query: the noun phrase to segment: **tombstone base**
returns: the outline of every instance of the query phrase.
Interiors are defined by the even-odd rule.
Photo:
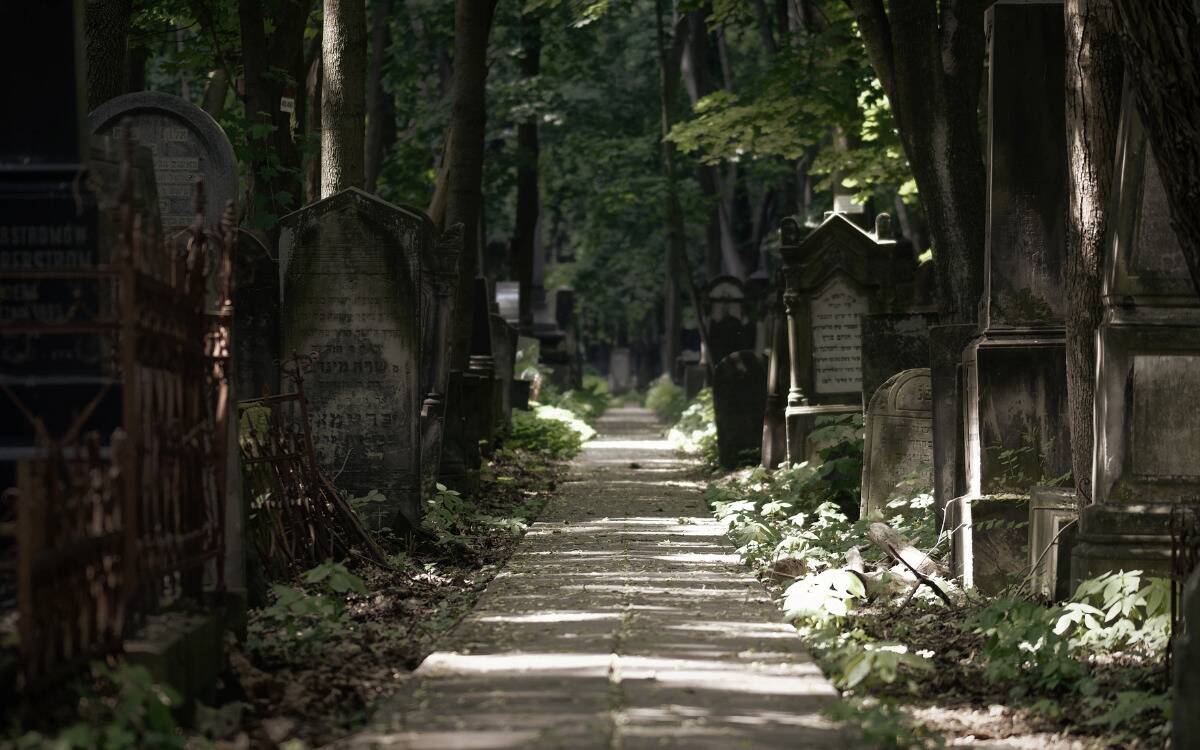
[[[808,440],[815,427],[816,418],[823,416],[834,416],[848,414],[862,414],[861,404],[827,404],[823,405],[788,406],[785,411],[787,459],[792,465],[807,461],[819,460]]]
[[[1141,570],[1144,574],[1168,576],[1171,571],[1171,517],[1172,505],[1167,502],[1117,506],[1096,504],[1084,508],[1081,515],[1078,543],[1073,551],[1071,563],[1071,582],[1072,591],[1082,580],[1118,570]]]
[[[1030,496],[1018,494],[998,494],[982,496],[962,496],[954,499],[947,509],[947,525],[954,529],[952,540],[952,569],[964,588],[975,588],[986,594],[994,594],[1011,585],[1020,583],[1028,573],[1028,521],[1030,510]]]
[[[1078,526],[1066,527],[1078,518],[1078,496],[1073,488],[1059,488],[1040,486],[1032,488],[1029,518],[1029,564],[1032,592],[1057,601],[1070,597],[1069,553],[1073,548]],[[1067,564],[1060,568],[1059,559],[1066,559]]]

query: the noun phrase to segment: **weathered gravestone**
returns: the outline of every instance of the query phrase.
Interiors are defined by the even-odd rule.
[[[207,113],[184,99],[163,92],[143,91],[123,95],[107,101],[89,114],[88,121],[93,134],[111,136],[123,122],[129,122],[139,143],[149,148],[153,156],[162,226],[168,232],[190,226],[196,217],[191,208],[193,187],[198,179],[203,179],[209,208],[207,222],[209,229],[218,228],[222,210],[229,201],[236,200],[238,180],[236,159],[231,145],[223,130]]]
[[[280,393],[280,283],[279,264],[260,240],[246,230],[239,230],[235,261],[234,312],[233,334],[235,379],[239,398],[247,399]]]
[[[512,408],[512,387],[518,334],[517,329],[496,312],[490,314],[490,331],[495,371],[496,401],[494,405],[495,434],[500,435],[507,432]]]
[[[1038,486],[1031,489],[1030,497],[1028,547],[1028,565],[1031,590],[1053,601],[1061,601],[1069,598],[1073,592],[1070,582],[1070,552],[1076,535],[1072,533],[1077,527],[1073,525],[1078,517],[1078,502],[1074,488],[1058,488]],[[1065,559],[1066,565],[1060,565],[1060,561]]]
[[[422,256],[420,272],[421,338],[421,366],[420,385],[424,398],[421,410],[421,479],[424,497],[429,496],[437,483],[445,441],[450,382],[450,343],[457,283],[457,263],[463,247],[463,228],[460,223],[448,228],[438,239],[431,254]]]
[[[631,388],[632,382],[632,370],[633,364],[631,350],[627,347],[614,347],[610,353],[609,372],[609,381],[610,391],[615,395],[623,394]]]
[[[495,281],[495,300],[498,306],[498,313],[509,323],[514,326],[519,326],[520,314],[520,283],[516,281]]]
[[[1079,544],[1073,554],[1072,577],[1077,580],[1120,568],[1162,572],[1169,570],[1171,555],[1170,517],[1175,506],[1200,503],[1200,300],[1195,291],[1177,238],[1170,226],[1166,194],[1151,147],[1128,89],[1123,100],[1110,208],[1110,229],[1105,251],[1102,296],[1105,312],[1099,329],[1094,421],[1093,503],[1081,511]]]
[[[818,416],[832,414],[862,413],[862,316],[886,309],[887,300],[894,299],[893,285],[903,281],[903,268],[896,267],[894,245],[888,231],[881,237],[865,231],[844,216],[834,213],[804,237],[802,224],[795,218],[785,218],[781,224],[781,246],[786,284],[784,299],[788,319],[790,386],[786,414],[788,459],[795,464],[808,459],[808,437]],[[877,225],[891,227],[882,214]]]
[[[714,373],[713,398],[717,435],[719,462],[722,468],[732,469],[742,465],[758,464],[761,459],[762,426],[767,394],[766,364],[762,355],[748,349],[728,354],[717,366]]]
[[[731,276],[718,276],[708,282],[703,291],[704,300],[707,310],[707,360],[714,366],[731,353],[745,349],[755,349],[756,327],[747,320],[747,300],[744,286],[740,280]]]
[[[953,501],[954,567],[966,586],[976,586],[975,571],[1024,567],[1027,531],[1013,532],[1010,522],[1023,528],[1028,518],[1028,489],[1065,474],[1070,468],[1064,340],[1064,296],[1066,168],[1063,11],[1061,2],[998,2],[988,11],[991,30],[988,100],[988,195],[985,287],[977,337],[967,345],[962,358],[965,494]]]
[[[866,412],[863,479],[862,484],[862,518],[877,511],[888,515],[887,502],[901,483],[914,478],[922,488],[932,483],[932,402],[930,373],[927,368],[906,370],[892,376],[872,396]]]
[[[420,415],[424,397],[419,380],[421,341],[420,257],[433,245],[433,225],[421,211],[393,205],[352,187],[301,209],[281,219],[280,257],[283,286],[282,351],[316,355],[305,385],[318,462],[330,476],[337,475],[339,486],[361,495],[377,489],[388,499],[374,511],[373,522],[387,525],[419,523],[421,506]]]

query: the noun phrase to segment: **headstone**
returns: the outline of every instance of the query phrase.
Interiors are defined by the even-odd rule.
[[[511,392],[511,401],[513,409],[528,411],[530,408],[530,399],[532,382],[527,380],[515,379],[510,382]]]
[[[507,322],[514,326],[519,326],[520,306],[520,285],[518,281],[495,281],[495,300],[499,308],[498,312]]]
[[[689,364],[685,366],[683,376],[683,386],[685,397],[689,401],[694,400],[707,383],[708,373],[706,366],[699,364]]]
[[[802,222],[789,216],[781,224],[781,246],[786,284],[784,300],[789,322],[790,386],[786,411],[788,458],[794,463],[806,460],[808,437],[818,416],[862,412],[862,317],[873,312],[883,312],[895,297],[893,286],[906,280],[894,264],[894,242],[889,234],[877,235],[865,231],[841,214],[833,213],[805,237]],[[879,227],[887,227],[882,214]]]
[[[512,406],[512,386],[516,341],[517,337],[516,328],[497,313],[491,313],[490,318],[490,329],[495,370],[495,385],[497,392],[494,415],[495,425],[494,430],[497,435],[507,432]]]
[[[1076,581],[1121,568],[1161,573],[1170,569],[1171,549],[1170,517],[1175,506],[1200,501],[1200,299],[1195,292],[1177,237],[1170,227],[1167,199],[1154,156],[1128,86],[1123,99],[1103,269],[1102,300],[1105,312],[1099,329],[1094,421],[1093,503],[1082,510],[1078,545],[1074,553],[1072,576]]]
[[[708,282],[703,291],[708,316],[707,359],[715,366],[726,356],[736,351],[755,348],[755,326],[748,320],[745,288],[741,281],[731,276],[718,276]]]
[[[786,460],[786,410],[790,374],[787,325],[787,319],[783,301],[783,285],[779,282],[775,302],[770,311],[771,330],[767,374],[767,390],[764,413],[762,439],[762,467],[773,470]]]
[[[713,396],[719,459],[722,468],[733,469],[739,466],[758,464],[761,460],[762,422],[766,404],[767,388],[766,364],[762,355],[749,349],[729,354],[717,364],[714,375]]]
[[[937,311],[928,309],[908,309],[904,311],[869,314],[862,317],[862,390],[864,407],[868,405],[872,396],[884,382],[894,374],[903,370],[931,367],[929,328],[937,322]]]
[[[439,481],[449,488],[470,497],[478,490],[481,459],[478,440],[473,442],[466,437],[478,428],[473,424],[467,424],[472,418],[471,410],[479,403],[480,395],[490,393],[485,387],[486,380],[478,375],[458,370],[451,370],[447,387],[445,429],[438,473]]]
[[[1028,566],[1032,591],[1050,600],[1057,601],[1068,598],[1072,593],[1069,586],[1069,571],[1059,568],[1059,550],[1067,544],[1064,529],[1078,519],[1078,498],[1073,488],[1032,487],[1029,516],[1029,551]],[[1060,581],[1067,585],[1060,586]]]
[[[939,527],[943,526],[946,509],[954,499],[965,493],[965,445],[963,412],[962,352],[978,330],[972,323],[931,326],[929,333],[931,384],[933,402],[934,506]]]
[[[1200,745],[1200,712],[1194,709],[1200,703],[1200,566],[1198,566],[1184,583],[1182,594],[1182,615],[1183,629],[1174,636],[1172,660],[1174,673],[1173,680],[1172,746],[1176,748],[1188,748]]]
[[[339,486],[361,495],[377,489],[387,498],[372,520],[387,525],[419,523],[421,506],[420,415],[424,395],[420,386],[421,309],[419,291],[420,257],[433,240],[433,225],[421,211],[390,204],[353,187],[297,211],[281,219],[280,256],[283,291],[282,352],[316,355],[305,383],[316,453],[324,472],[337,477]]]
[[[471,301],[472,305],[471,314],[473,318],[468,373],[486,378],[485,393],[481,395],[482,400],[474,405],[468,415],[469,440],[482,442],[490,447],[494,441],[497,415],[501,405],[501,384],[497,378],[496,363],[493,351],[493,340],[489,284],[484,276],[475,277]],[[482,409],[482,414],[475,413],[475,409]]]
[[[888,516],[887,504],[897,487],[906,480],[915,479],[921,487],[932,485],[933,452],[932,435],[932,399],[930,371],[925,368],[902,371],[892,376],[875,393],[870,400],[866,416],[862,494],[862,518],[878,511]]]
[[[260,240],[246,230],[239,230],[235,259],[234,311],[233,334],[234,356],[234,371],[239,398],[247,399],[280,393],[280,283],[279,264]]]
[[[445,440],[450,372],[450,343],[458,276],[457,263],[463,247],[463,225],[457,224],[444,231],[435,244],[432,253],[422,257],[420,273],[421,341],[420,388],[424,398],[421,409],[421,461],[422,497],[430,496],[438,480]]]
[[[209,228],[217,228],[225,203],[236,199],[238,186],[237,163],[232,147],[224,132],[211,116],[186,100],[164,92],[142,91],[122,95],[106,102],[90,113],[88,119],[92,133],[111,136],[124,120],[131,124],[138,142],[149,148],[153,156],[158,189],[159,208],[164,229],[169,232],[190,226],[195,218],[191,205],[193,187],[198,179],[203,178],[207,199]]]
[[[628,392],[632,386],[633,366],[631,350],[627,347],[615,347],[610,353],[609,376],[610,390],[612,394],[618,395]]]

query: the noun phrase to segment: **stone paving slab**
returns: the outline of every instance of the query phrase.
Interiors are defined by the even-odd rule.
[[[511,748],[634,749],[647,748],[844,748],[858,745],[854,734],[820,715],[837,695],[757,580],[739,563],[733,547],[704,505],[694,469],[659,438],[654,415],[641,408],[614,409],[599,421],[599,433],[574,463],[572,476],[468,615],[415,672],[406,690],[380,710],[368,730],[337,745],[341,747],[464,750]]]

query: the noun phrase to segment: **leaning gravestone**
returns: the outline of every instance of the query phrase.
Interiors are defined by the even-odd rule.
[[[719,460],[721,468],[732,469],[742,465],[756,465],[761,459],[762,428],[767,396],[767,372],[763,356],[751,350],[742,350],[726,356],[715,368],[713,393]]]
[[[281,220],[280,256],[283,291],[282,352],[316,355],[305,385],[318,463],[331,476],[338,476],[338,485],[360,495],[376,489],[386,497],[372,520],[377,524],[420,523],[420,414],[424,396],[419,381],[421,332],[419,281],[421,255],[433,240],[433,225],[422,212],[390,204],[353,187],[296,211]]]
[[[163,92],[143,91],[123,95],[110,100],[91,112],[88,118],[92,133],[112,137],[123,122],[128,121],[138,142],[150,149],[153,157],[161,219],[164,230],[169,232],[190,226],[195,219],[192,203],[193,188],[198,179],[203,178],[207,199],[207,222],[210,229],[217,229],[226,203],[236,199],[238,182],[236,159],[231,145],[223,130],[206,112],[183,99]]]
[[[932,438],[932,404],[930,374],[929,369],[910,369],[893,375],[875,393],[870,400],[866,415],[862,496],[862,518],[878,511],[887,514],[886,505],[896,488],[907,479],[915,479],[920,487],[931,486],[933,453]]]

